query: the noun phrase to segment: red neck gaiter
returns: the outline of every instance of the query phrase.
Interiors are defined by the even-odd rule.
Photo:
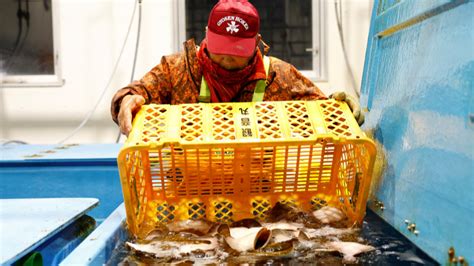
[[[205,51],[207,46],[206,40],[203,40],[197,55],[202,71],[204,77],[209,87],[211,98],[211,102],[229,102],[240,92],[244,85],[252,81],[266,78],[265,70],[261,53],[258,49],[254,57],[250,61],[248,66],[240,70],[228,70],[221,67],[210,59]]]

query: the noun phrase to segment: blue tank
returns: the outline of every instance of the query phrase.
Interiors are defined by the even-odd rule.
[[[385,220],[442,264],[449,262],[449,258],[474,263],[474,243],[474,100],[473,96],[474,68],[474,2],[465,0],[377,0],[374,5],[368,42],[361,92],[361,105],[368,113],[364,129],[374,136],[379,145],[380,156],[372,194],[369,206]]]

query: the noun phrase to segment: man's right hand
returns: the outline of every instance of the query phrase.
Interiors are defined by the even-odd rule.
[[[342,91],[340,91],[332,94],[328,97],[339,101],[343,101],[347,103],[352,112],[354,116],[354,117],[359,125],[360,126],[364,123],[365,119],[364,113],[362,112],[361,111],[360,107],[359,100],[348,94]]]
[[[120,110],[118,115],[118,119],[120,130],[124,135],[128,136],[132,128],[132,120],[134,115],[140,110],[141,106],[145,104],[145,98],[140,95],[128,95],[123,98],[120,106]]]

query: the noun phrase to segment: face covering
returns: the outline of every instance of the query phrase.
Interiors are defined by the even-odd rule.
[[[253,58],[249,61],[249,65],[240,70],[228,70],[221,67],[210,59],[206,52],[207,46],[207,42],[205,38],[201,44],[200,48],[197,55],[202,71],[204,77],[209,87],[211,98],[211,102],[231,102],[242,89],[247,84],[252,81],[266,78],[265,70],[262,56],[258,48]]]

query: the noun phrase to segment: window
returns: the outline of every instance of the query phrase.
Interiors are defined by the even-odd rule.
[[[251,2],[258,10],[261,20],[261,27],[260,32],[264,41],[270,45],[270,55],[274,56],[291,63],[313,81],[326,79],[325,46],[325,38],[324,25],[325,19],[324,9],[325,0],[252,0]],[[176,2],[178,14],[176,23],[178,26],[177,46],[181,49],[181,44],[187,39],[194,38],[198,44],[203,39],[205,35],[204,31],[207,24],[208,16],[212,8],[217,1],[213,0],[181,0]]]
[[[2,0],[0,3],[0,22],[2,26],[0,29],[0,74],[2,86],[47,86],[62,85],[58,63],[58,49],[55,26],[57,22],[53,13],[53,3],[49,0]]]

